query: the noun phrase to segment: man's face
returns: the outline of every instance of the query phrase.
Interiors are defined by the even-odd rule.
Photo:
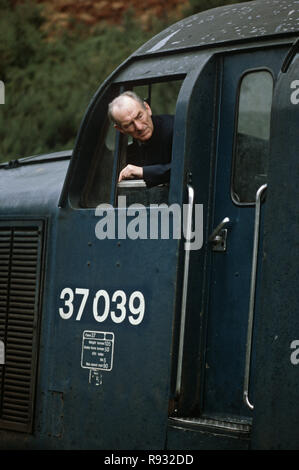
[[[114,111],[114,118],[118,124],[114,126],[122,133],[130,136],[142,142],[147,141],[152,136],[153,130],[152,112],[150,107],[145,101],[144,106],[130,97],[128,97],[122,105],[117,107]]]

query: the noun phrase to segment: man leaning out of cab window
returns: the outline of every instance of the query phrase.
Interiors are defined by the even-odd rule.
[[[133,143],[128,146],[127,155],[127,164],[121,171],[119,175],[119,182],[127,179],[143,179],[149,187],[169,182],[170,176],[170,164],[172,151],[172,147],[174,116],[168,115],[159,115],[153,116],[152,111],[148,103],[144,101],[137,95],[133,92],[127,91],[115,98],[109,105],[108,114],[116,129],[123,134],[133,137]]]

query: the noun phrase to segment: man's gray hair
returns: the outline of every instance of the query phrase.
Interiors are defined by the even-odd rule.
[[[112,123],[118,124],[115,120],[113,116],[113,111],[115,107],[122,104],[124,98],[130,98],[136,101],[140,104],[145,108],[144,100],[141,99],[135,92],[131,91],[125,91],[114,99],[113,100],[108,106],[108,116]]]

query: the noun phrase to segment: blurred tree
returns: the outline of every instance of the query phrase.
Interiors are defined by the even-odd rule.
[[[90,34],[88,27],[74,24],[72,29],[50,41],[45,36],[40,27],[43,23],[40,9],[33,3],[20,4],[13,9],[8,1],[0,0],[0,78],[5,84],[5,105],[0,106],[0,162],[29,155],[60,150],[73,147],[78,128],[87,106],[98,87],[103,81],[122,61],[153,34],[143,30],[130,12],[126,15],[121,27],[101,25]]]
[[[243,3],[248,1],[250,0],[189,0],[189,5],[187,8],[184,13],[187,15],[191,15],[206,10],[214,8],[221,6],[237,3]]]

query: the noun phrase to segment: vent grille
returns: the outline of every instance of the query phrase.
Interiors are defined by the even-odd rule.
[[[5,351],[4,365],[0,365],[0,428],[28,432],[32,430],[35,376],[37,357],[37,327],[40,291],[40,287],[42,248],[42,222],[29,223],[21,222],[8,223],[0,222],[0,340],[4,343]]]

